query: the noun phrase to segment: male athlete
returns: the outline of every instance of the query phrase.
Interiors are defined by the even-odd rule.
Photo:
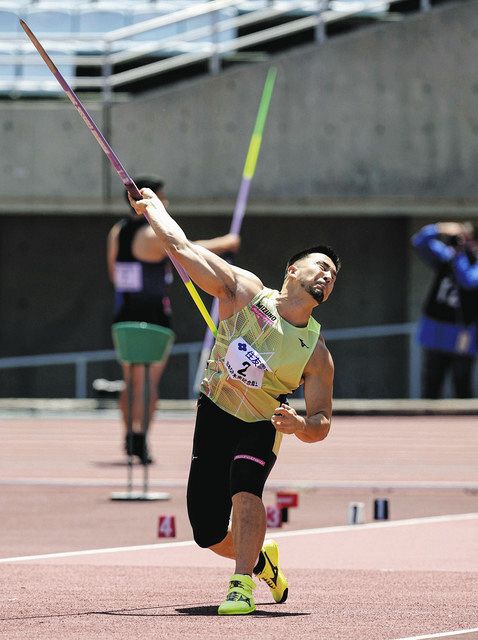
[[[329,432],[332,408],[333,362],[320,333],[320,326],[311,316],[313,309],[327,300],[333,289],[341,262],[334,251],[326,246],[317,246],[297,254],[289,260],[281,292],[266,288],[256,275],[232,265],[206,249],[191,242],[151,190],[142,188],[143,200],[131,203],[138,214],[147,214],[154,230],[168,252],[180,263],[199,287],[219,300],[219,325],[216,340],[201,384],[187,497],[189,516],[197,544],[218,554],[235,560],[235,571],[230,579],[227,597],[217,611],[223,615],[246,614],[255,611],[253,574],[268,585],[276,603],[286,602],[289,585],[278,565],[278,547],[274,541],[265,541],[266,519],[262,496],[264,484],[275,462],[283,434],[293,434],[307,444],[323,440]],[[307,416],[302,417],[286,403],[286,395],[295,389],[303,383]],[[232,507],[232,526],[228,528]]]

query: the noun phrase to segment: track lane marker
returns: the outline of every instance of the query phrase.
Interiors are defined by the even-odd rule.
[[[457,514],[442,516],[435,516],[403,520],[379,522],[359,525],[348,525],[278,532],[273,533],[270,537],[279,538],[342,532],[354,532],[373,529],[390,528],[428,524],[474,520],[478,520],[478,512],[476,513]],[[0,563],[11,563],[27,561],[95,555],[136,551],[165,549],[183,547],[196,546],[194,540],[121,547],[93,549],[14,557],[0,558]]]

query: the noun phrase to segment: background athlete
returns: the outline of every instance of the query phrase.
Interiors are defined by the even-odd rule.
[[[172,266],[167,256],[163,245],[144,218],[133,215],[129,215],[113,226],[109,233],[107,241],[107,261],[109,277],[115,289],[115,302],[113,322],[134,321],[147,322],[166,327],[171,327],[172,313],[169,296],[169,289],[173,279]],[[133,374],[133,431],[131,441],[127,437],[127,421],[128,417],[127,386],[121,391],[119,401],[124,427],[126,454],[138,456],[142,462],[148,464],[152,461],[142,431],[143,408],[142,389],[145,367],[136,365],[133,369],[130,365],[122,364],[123,376],[126,383]],[[240,247],[240,237],[235,234],[228,234],[219,237],[197,241],[210,250],[219,253],[235,253]],[[150,367],[150,396],[149,419],[151,423],[158,400],[159,384],[166,365],[166,359],[159,363],[153,363]],[[170,205],[164,190],[164,180],[154,178],[135,178],[135,183],[144,185],[153,191],[165,206]],[[128,202],[127,190],[125,196]]]
[[[332,408],[333,363],[320,332],[320,325],[310,316],[314,308],[327,300],[333,289],[341,262],[334,251],[327,246],[316,246],[293,256],[289,261],[281,292],[266,288],[256,275],[232,265],[205,249],[191,242],[151,190],[142,188],[143,200],[130,202],[138,214],[147,213],[153,228],[163,245],[186,270],[200,288],[219,299],[219,324],[217,337],[201,384],[188,489],[188,511],[196,542],[220,555],[235,560],[235,571],[230,579],[227,597],[217,610],[221,614],[247,614],[255,610],[253,573],[269,585],[275,602],[284,602],[288,594],[288,583],[278,564],[278,548],[274,541],[265,541],[266,519],[262,496],[265,482],[275,462],[283,434],[293,434],[307,444],[323,440],[329,432]],[[303,383],[307,416],[301,416],[286,404],[286,395]],[[232,507],[232,526],[228,527]]]

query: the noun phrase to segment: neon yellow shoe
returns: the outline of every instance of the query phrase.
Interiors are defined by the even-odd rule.
[[[228,594],[225,601],[218,607],[218,614],[223,615],[235,615],[248,614],[252,612],[256,609],[252,591],[257,587],[250,576],[241,574],[233,574],[230,579]]]
[[[264,581],[269,587],[276,603],[284,603],[288,595],[288,584],[287,580],[279,567],[279,555],[278,544],[273,540],[267,540],[261,550],[265,560],[265,565],[261,572],[256,574],[259,579]]]

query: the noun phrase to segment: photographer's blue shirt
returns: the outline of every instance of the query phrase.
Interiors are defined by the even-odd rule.
[[[458,284],[465,289],[473,289],[478,288],[478,262],[471,264],[469,258],[464,252],[456,256],[453,260],[453,268]]]
[[[429,224],[424,227],[412,237],[412,244],[422,258],[434,267],[439,263],[446,263],[451,261],[455,255],[455,251],[439,239],[439,233],[437,224]]]
[[[478,263],[472,264],[466,253],[456,251],[441,240],[437,225],[431,224],[422,228],[412,239],[412,243],[420,257],[438,272],[424,307],[424,314],[419,322],[418,333],[418,341],[422,347],[472,357],[477,355],[478,285]]]

